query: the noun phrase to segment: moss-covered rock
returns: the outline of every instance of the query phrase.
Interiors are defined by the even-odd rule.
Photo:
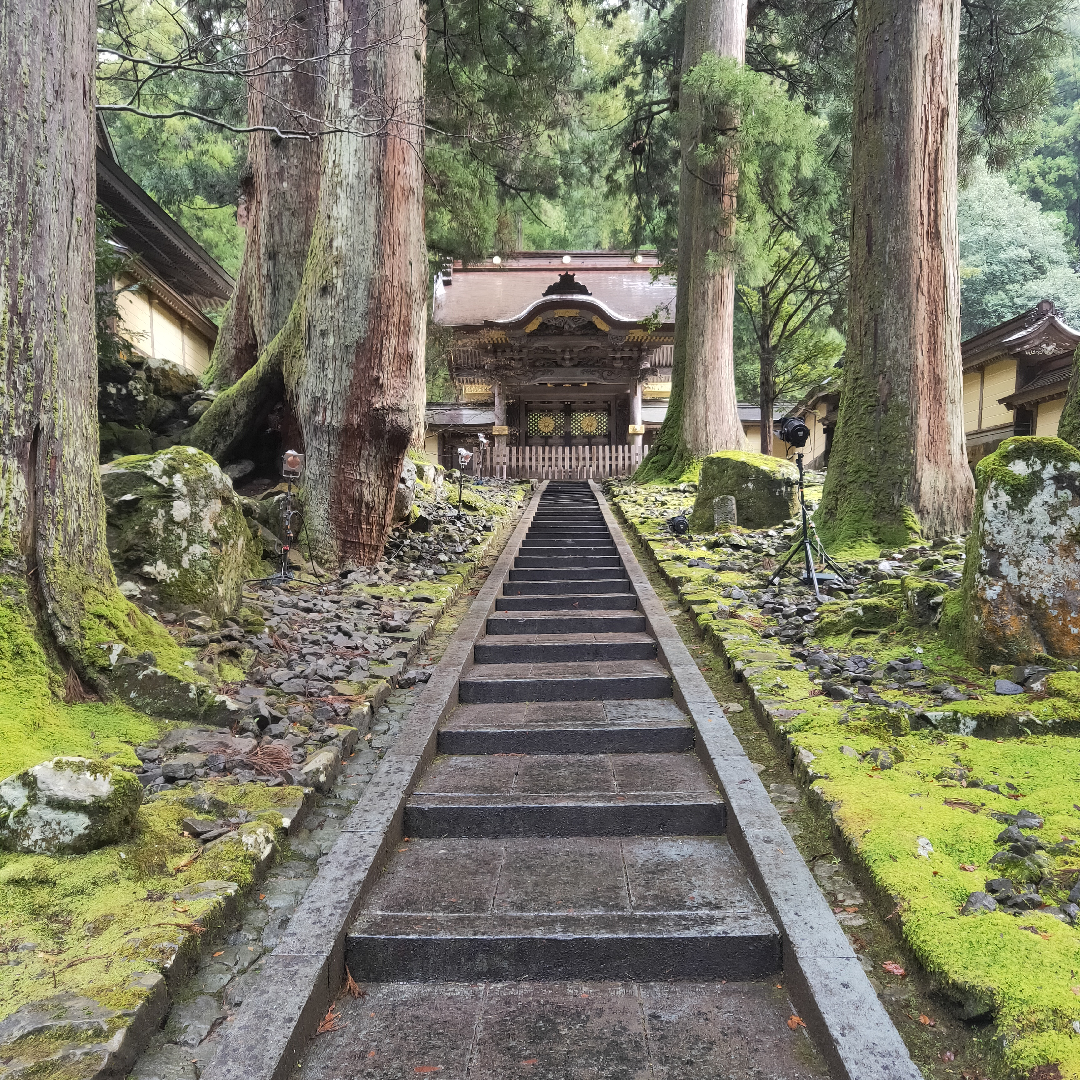
[[[724,451],[705,458],[702,462],[693,512],[690,522],[692,533],[715,532],[713,500],[718,496],[731,495],[735,498],[739,526],[746,528],[764,528],[776,525],[798,514],[798,475],[794,466],[784,460],[756,453],[733,451]]]
[[[1046,655],[1069,661],[1080,656],[1080,453],[1060,439],[1019,437],[1006,440],[999,449],[978,463],[975,518],[969,538],[963,585],[963,622],[959,628],[965,653],[977,664],[1027,662]]]
[[[827,602],[818,608],[818,628],[821,635],[843,634],[858,629],[875,630],[896,625],[904,615],[904,604],[900,597],[866,599],[855,602],[845,600]]]
[[[260,553],[246,522],[241,502],[228,478],[209,455],[188,446],[176,446],[154,454],[121,458],[102,468],[102,484],[107,504],[109,549],[117,570],[134,578],[134,589],[148,588],[163,604],[175,607],[193,605],[219,618],[234,611],[239,604],[243,580],[257,572]]]
[[[126,839],[130,835],[142,798],[142,786],[133,775],[106,764],[78,757],[61,757],[38,765],[0,781],[0,846],[6,850],[38,854],[79,854]]]

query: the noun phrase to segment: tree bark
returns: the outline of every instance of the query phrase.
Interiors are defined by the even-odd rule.
[[[888,546],[903,544],[919,534],[928,537],[958,532],[967,526],[973,502],[973,481],[966,459],[962,409],[957,218],[957,163],[959,0],[868,0],[858,18],[853,140],[851,254],[848,336],[840,414],[818,521],[823,538],[844,547],[865,539]]]
[[[223,318],[206,381],[217,386],[230,386],[252,368],[288,318],[299,289],[312,232],[318,195],[320,151],[317,140],[282,139],[269,132],[260,131],[250,134],[248,160],[242,177],[238,220],[247,233],[236,289]],[[326,10],[322,0],[248,0],[248,42],[252,65],[262,72],[249,81],[248,108],[249,124],[318,131],[322,120],[322,93],[327,45]],[[246,422],[237,444],[262,417],[253,414]]]
[[[774,436],[772,416],[776,393],[775,386],[775,352],[770,342],[764,342],[759,349],[759,362],[760,452],[772,456]],[[767,333],[771,334],[771,327],[763,312],[763,321]]]
[[[118,618],[129,638],[141,618],[117,590],[105,542],[105,514],[98,476],[97,369],[94,317],[95,147],[94,116],[95,5],[92,0],[25,0],[4,5],[0,28],[0,373],[0,605],[33,620],[42,640],[80,675],[101,685],[94,667],[104,667],[104,654],[86,643],[102,622]]]
[[[676,311],[671,395],[665,419],[652,450],[639,471],[638,479],[676,478],[692,462],[718,450],[743,448],[744,435],[738,415],[734,376],[733,326],[735,295],[731,242],[735,229],[737,164],[726,154],[703,166],[697,159],[697,148],[711,137],[710,120],[697,97],[682,90],[679,103],[681,154]],[[681,72],[685,75],[709,52],[743,62],[745,55],[747,0],[688,0]]]
[[[302,431],[307,456],[303,480],[306,520],[315,552],[329,565],[370,565],[379,559],[389,531],[397,482],[412,433],[422,421],[425,396],[424,355],[427,271],[423,227],[423,59],[425,32],[419,0],[329,0],[331,39],[350,33],[354,51],[333,57],[328,64],[327,117],[330,127],[358,126],[377,111],[383,119],[375,135],[335,134],[322,139],[321,184],[312,242],[299,295],[289,321],[271,348],[283,348],[285,383]]]

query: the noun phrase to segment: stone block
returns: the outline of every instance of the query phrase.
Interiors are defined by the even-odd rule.
[[[690,526],[693,533],[712,533],[717,528],[713,501],[719,496],[733,496],[739,523],[743,528],[756,529],[775,526],[798,514],[798,475],[795,467],[784,460],[756,453],[736,451],[724,451],[705,458],[702,465]]]
[[[1030,662],[1046,655],[1069,661],[1080,659],[1080,479],[1080,452],[1057,438],[1018,437],[1006,440],[996,452],[983,459],[976,468],[976,507],[963,583],[960,622],[949,627],[961,640],[969,657],[978,664]]]

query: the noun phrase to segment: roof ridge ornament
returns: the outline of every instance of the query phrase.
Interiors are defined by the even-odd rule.
[[[575,272],[564,272],[559,275],[558,281],[549,286],[542,295],[547,296],[578,295],[592,295],[591,291],[582,283],[576,282]]]

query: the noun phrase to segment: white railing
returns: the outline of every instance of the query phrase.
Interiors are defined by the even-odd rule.
[[[548,445],[544,446],[530,446],[486,447],[478,464],[480,474],[505,479],[587,480],[631,476],[639,467],[648,451],[648,447],[628,445]]]

